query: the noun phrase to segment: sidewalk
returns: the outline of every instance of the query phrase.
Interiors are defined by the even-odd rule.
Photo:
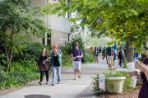
[[[98,63],[100,64],[90,63],[92,64],[83,64],[82,67],[82,74],[81,79],[73,80],[73,69],[71,68],[66,69],[62,70],[62,76],[61,83],[59,84],[54,85],[56,86],[51,86],[51,84],[47,85],[45,84],[41,85],[41,87],[38,83],[38,80],[27,84],[24,88],[11,92],[2,96],[0,96],[0,98],[96,98],[93,95],[91,84],[92,82],[92,78],[95,73],[98,73],[105,70],[107,67],[106,61],[102,60]],[[51,78],[49,79],[51,80]],[[51,83],[51,81],[49,82]]]

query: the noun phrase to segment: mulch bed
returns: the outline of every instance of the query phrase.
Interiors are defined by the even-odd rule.
[[[109,94],[105,95],[105,98],[138,98],[139,90],[134,90],[136,91],[128,92],[124,92],[121,94]]]

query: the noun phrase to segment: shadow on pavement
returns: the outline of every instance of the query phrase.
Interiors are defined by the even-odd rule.
[[[45,95],[27,95],[23,97],[27,98],[51,98],[51,96]]]

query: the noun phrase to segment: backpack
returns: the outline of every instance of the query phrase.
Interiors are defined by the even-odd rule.
[[[118,58],[122,59],[123,57],[123,50],[119,50],[118,57]]]
[[[110,56],[114,55],[114,52],[112,48],[110,47],[108,47],[107,50],[107,55]]]

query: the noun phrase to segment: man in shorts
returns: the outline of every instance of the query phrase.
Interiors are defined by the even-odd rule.
[[[77,42],[76,44],[75,42],[74,47],[71,52],[72,64],[73,64],[74,74],[74,79],[75,81],[78,75],[78,78],[80,78],[81,70],[81,59],[83,56],[82,50],[78,48],[80,47],[79,46]]]
[[[109,67],[113,67],[113,60],[114,52],[112,48],[113,47],[108,47],[107,50],[106,54],[107,56],[107,60]]]

